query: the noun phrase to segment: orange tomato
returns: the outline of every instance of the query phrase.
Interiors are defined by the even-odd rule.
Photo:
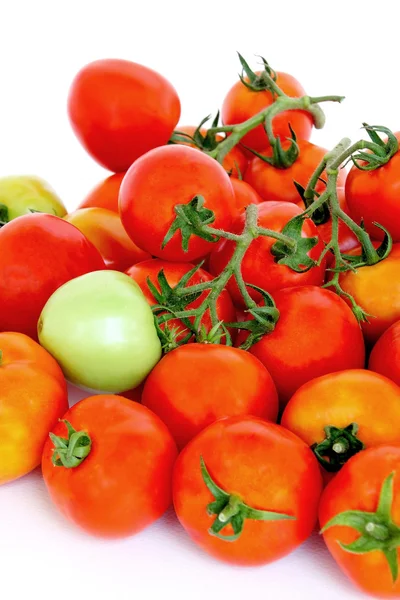
[[[282,416],[281,424],[304,440],[311,447],[315,446],[314,451],[322,466],[329,472],[336,472],[355,454],[365,447],[370,447],[385,444],[395,444],[400,441],[400,388],[387,378],[367,370],[353,369],[330,374],[311,380],[298,389],[288,403]]]
[[[51,355],[43,348],[29,337],[21,333],[3,332],[0,336],[0,485],[14,480],[30,472],[40,464],[43,446],[48,436],[48,432],[68,408],[68,404],[66,383],[61,369]]]
[[[365,339],[369,344],[373,344],[393,323],[400,319],[400,243],[393,244],[393,248],[389,256],[384,260],[374,265],[359,268],[357,272],[349,271],[340,275],[340,284],[345,292],[351,294],[357,303],[369,315],[368,322],[361,323]],[[350,250],[349,254],[359,254],[359,249]]]
[[[396,321],[392,326],[388,328],[378,340],[374,346],[370,355],[368,368],[372,371],[382,374],[390,379],[400,386],[400,321]]]
[[[380,598],[398,598],[400,594],[400,579],[397,574],[400,542],[400,445],[382,445],[359,453],[350,460],[326,487],[322,495],[319,510],[319,519],[325,541],[331,554],[343,571],[357,587],[364,592]]]
[[[93,244],[98,250],[102,256],[107,267],[113,270],[124,271],[132,265],[151,258],[150,254],[137,247],[127,234],[122,224],[118,214],[108,209],[93,207],[81,209],[69,214],[64,218],[69,222],[76,226]]]
[[[85,208],[96,207],[111,210],[118,213],[118,198],[120,186],[125,175],[125,171],[121,173],[117,173],[110,176],[98,183],[88,194],[78,207],[78,209]]]

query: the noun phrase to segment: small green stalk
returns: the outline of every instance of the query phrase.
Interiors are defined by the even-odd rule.
[[[311,447],[316,457],[325,470],[329,472],[338,472],[344,464],[354,455],[364,449],[364,443],[357,437],[358,427],[356,423],[352,423],[344,428],[339,428],[332,426],[328,426],[324,428],[325,435],[325,439]]]
[[[395,473],[393,472],[383,481],[376,512],[370,512],[355,510],[344,511],[338,514],[325,524],[320,533],[322,533],[335,526],[343,526],[352,528],[359,532],[360,536],[353,542],[349,544],[338,543],[344,551],[355,554],[364,554],[376,551],[382,551],[388,563],[394,584],[397,580],[399,571],[398,558],[398,549],[400,545],[400,527],[394,523],[391,516],[393,503],[393,484]]]
[[[234,542],[241,536],[245,523],[247,519],[263,521],[295,520],[295,516],[264,510],[256,509],[249,506],[236,494],[231,494],[220,488],[212,478],[205,464],[203,457],[200,457],[200,465],[203,481],[214,498],[214,501],[209,504],[206,509],[209,516],[216,516],[209,530],[209,534],[227,542]],[[229,525],[232,527],[233,535],[226,535],[221,532]]]
[[[52,457],[52,464],[57,467],[74,468],[79,466],[89,454],[91,450],[91,438],[85,431],[76,431],[71,424],[66,420],[62,420],[66,425],[68,434],[68,438],[57,436],[52,433],[49,434],[50,438],[54,445],[54,449]]]

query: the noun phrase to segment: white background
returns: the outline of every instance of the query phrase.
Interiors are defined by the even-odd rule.
[[[327,107],[328,122],[324,130],[314,133],[312,140],[328,148],[345,136],[358,139],[361,123],[384,124],[396,130],[400,129],[399,33],[396,2],[306,1],[205,0],[79,1],[0,0],[0,176],[12,174],[34,174],[43,177],[55,188],[70,210],[75,207],[93,185],[108,174],[85,154],[69,127],[66,112],[66,97],[72,77],[85,63],[98,58],[114,57],[130,59],[158,70],[174,84],[182,101],[182,124],[194,124],[219,107],[225,94],[238,75],[237,49],[256,67],[256,54],[265,56],[275,69],[290,72],[298,78],[310,95],[338,94],[347,96],[343,105]],[[0,596],[12,600],[28,597],[63,600],[75,596],[100,599],[201,599],[301,599],[347,600],[365,597],[350,585],[328,555],[318,534],[288,558],[267,567],[252,569],[234,568],[215,562],[194,547],[171,514],[135,538],[118,542],[97,541],[84,535],[65,522],[52,508],[38,471],[0,489]],[[85,394],[73,395],[72,401]]]

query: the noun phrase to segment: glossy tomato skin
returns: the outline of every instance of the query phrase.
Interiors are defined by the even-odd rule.
[[[7,222],[20,216],[36,211],[61,217],[65,215],[67,211],[62,201],[48,183],[42,179],[38,177],[23,175],[0,177],[0,205],[2,205],[2,212],[6,211],[6,215],[2,214],[2,221]]]
[[[255,92],[249,89],[239,80],[231,88],[223,101],[221,115],[224,125],[234,125],[245,121],[269,106],[275,101],[273,95],[267,90]],[[273,131],[275,136],[285,140],[290,135],[289,122],[298,139],[306,140],[310,137],[313,123],[311,115],[304,111],[293,110],[281,113],[273,119]],[[290,97],[299,97],[305,95],[305,91],[299,82],[291,75],[281,72],[277,72],[276,84]],[[242,139],[242,143],[257,151],[262,151],[270,146],[264,128],[260,125],[245,135]]]
[[[143,404],[157,414],[165,423],[176,441],[178,448],[182,448],[196,435],[207,426],[220,418],[238,415],[255,415],[275,422],[278,414],[278,397],[273,380],[261,362],[244,350],[215,344],[192,344],[182,346],[165,355],[152,371],[146,381],[142,397]],[[194,392],[189,403],[187,398]]]
[[[222,161],[222,165],[232,178],[243,177],[247,168],[248,160],[242,150],[241,150],[238,145],[232,148],[226,155]],[[193,137],[193,136],[198,127],[192,126],[178,126],[177,130],[183,133],[185,133]],[[196,145],[190,141],[178,143],[190,146],[194,148],[198,148]],[[207,129],[202,128],[200,131],[203,136],[207,134]],[[222,135],[217,135],[215,139],[221,141],[224,139]]]
[[[361,325],[366,342],[371,345],[394,323],[400,319],[400,243],[395,243],[389,256],[384,260],[374,265],[359,268],[356,272],[347,272],[340,275],[340,284],[344,291],[352,295],[355,300],[365,311],[369,315],[368,322],[363,322]],[[356,248],[348,253],[356,255],[360,251]]]
[[[205,200],[204,206],[214,212],[216,218],[213,227],[224,229],[230,229],[234,207],[233,192],[229,177],[219,163],[203,153],[185,145],[171,145],[153,150],[135,162],[126,174],[120,189],[119,206],[122,223],[134,243],[154,256],[171,261],[192,261],[209,253],[213,244],[197,236],[191,236],[187,253],[183,250],[181,231],[176,232],[163,250],[162,243],[175,218],[174,206],[181,204],[188,204],[195,196],[202,195]]]
[[[291,398],[282,415],[281,425],[296,434],[310,446],[325,439],[324,427],[331,425],[343,429],[354,422],[358,425],[357,437],[368,447],[384,444],[396,444],[400,439],[400,388],[387,378],[363,369],[351,369],[328,374],[309,381],[299,388]]]
[[[234,194],[235,216],[240,215],[245,209],[248,205],[253,204],[259,204],[263,201],[260,195],[245,181],[241,180],[237,178],[231,177],[231,183],[233,190]]]
[[[378,505],[379,496],[384,480],[394,471],[394,495],[392,507],[392,519],[396,525],[400,526],[400,445],[384,445],[368,449],[355,455],[332,480],[323,492],[319,509],[319,520],[321,528],[330,520],[339,513],[350,510],[358,510],[370,512],[376,512]],[[400,594],[400,578],[394,583],[384,554],[380,550],[361,554],[352,554],[341,548],[340,543],[349,544],[355,541],[360,535],[354,528],[342,526],[332,526],[322,534],[330,552],[342,570],[350,579],[353,583],[365,593],[381,598],[398,598]]]
[[[176,286],[183,276],[195,266],[190,263],[172,263],[156,259],[151,259],[134,265],[129,269],[126,272],[140,287],[147,301],[152,306],[157,303],[147,284],[147,277],[159,291],[160,288],[157,277],[162,269],[168,282],[171,287]],[[216,304],[217,312],[219,319],[225,322],[231,322],[235,321],[235,309],[229,294],[225,289],[220,295]],[[213,276],[200,267],[196,272],[189,280],[188,285],[193,285],[207,281],[213,281]],[[177,328],[182,330],[182,335],[178,339],[184,337],[188,332],[186,326],[179,319],[171,319],[168,323],[169,328]],[[193,302],[187,305],[187,309],[193,309],[198,308],[205,299],[209,292],[205,291]],[[212,322],[209,310],[207,310],[202,319],[201,324],[205,327],[206,331],[210,331],[212,327]],[[189,320],[194,323],[194,317]]]
[[[163,76],[145,66],[125,60],[107,59],[92,62],[83,67],[74,78],[69,92],[68,103],[68,114],[74,132],[88,153],[105,168],[115,172],[126,171],[137,158],[153,148],[166,144],[180,116],[180,102],[175,89]]]
[[[302,286],[278,291],[273,296],[280,315],[279,319],[273,332],[265,335],[260,341],[252,346],[250,350],[267,368],[276,384],[282,407],[286,405],[293,394],[305,383],[319,376],[347,369],[364,368],[365,351],[362,333],[357,321],[351,310],[344,301],[331,291],[313,286]],[[240,345],[246,336],[240,333],[235,344]]]
[[[372,349],[369,359],[368,369],[387,377],[400,386],[400,321],[396,321],[392,326],[388,328],[378,340]]]
[[[260,195],[266,201],[282,201],[296,203],[299,201],[299,194],[294,184],[295,181],[305,188],[315,170],[327,152],[327,150],[306,140],[301,139],[297,141],[299,148],[299,157],[290,168],[283,169],[274,167],[256,156],[250,161],[244,178]],[[338,184],[339,188],[343,186],[346,178],[345,170],[339,171]],[[320,193],[326,188],[325,184],[319,181],[315,189]],[[326,180],[326,173],[324,172],[321,178]],[[272,152],[266,152],[266,156],[270,156]]]
[[[194,438],[182,451],[176,463],[173,478],[173,500],[176,513],[180,522],[194,542],[214,557],[226,562],[248,566],[267,564],[288,554],[301,544],[311,533],[314,527],[322,484],[318,463],[309,448],[298,438],[278,425],[250,416],[222,419],[209,426]],[[203,480],[200,468],[201,455],[214,482],[228,493],[237,493],[248,506],[295,516],[293,520],[264,521],[246,520],[240,537],[235,542],[227,542],[207,533],[215,517],[207,515],[207,507],[214,499]],[[230,525],[226,530],[225,535],[233,534]]]
[[[56,361],[38,344],[29,337],[21,333],[3,332],[0,336],[0,393],[0,485],[16,479],[30,472],[40,464],[43,447],[49,431],[68,408],[68,401],[66,383],[61,370]]]
[[[116,173],[99,182],[87,195],[78,207],[78,209],[85,208],[90,208],[94,207],[107,209],[117,213],[119,212],[118,203],[119,190],[124,176],[125,176],[125,172]]]
[[[352,216],[359,223],[362,219],[367,232],[375,239],[383,240],[384,232],[372,223],[376,222],[384,226],[390,233],[395,243],[400,241],[400,208],[398,200],[400,181],[400,150],[386,164],[372,171],[363,171],[353,166],[349,173],[346,183],[346,196]],[[400,133],[395,133],[396,136],[400,142]]]
[[[15,331],[24,333],[37,340],[37,323],[42,309],[52,293],[64,283],[78,276],[92,271],[104,269],[104,262],[100,254],[90,241],[75,227],[63,219],[50,215],[37,213],[19,217],[0,229],[0,331]]]
[[[113,270],[124,271],[134,264],[151,258],[151,255],[137,247],[128,236],[122,224],[118,214],[108,209],[94,207],[90,208],[79,209],[67,215],[64,219],[77,227],[93,244],[98,249],[104,260],[106,267]]]
[[[89,397],[77,403],[64,416],[77,431],[87,431],[92,441],[91,451],[79,466],[73,468],[57,467],[52,464],[53,444],[49,438],[44,447],[42,462],[43,477],[51,498],[58,509],[65,517],[87,532],[95,536],[110,538],[125,537],[139,532],[163,515],[171,503],[171,484],[172,470],[177,454],[176,446],[166,427],[159,418],[146,408],[121,396],[104,395]],[[66,425],[59,421],[52,431],[55,435],[66,437]]]
[[[266,236],[260,236],[251,243],[241,263],[241,268],[244,281],[260,287],[268,292],[273,293],[284,288],[302,285],[323,285],[325,271],[325,261],[303,273],[297,273],[287,266],[277,264],[270,250],[276,240]],[[258,206],[258,225],[276,231],[280,233],[288,221],[302,212],[300,208],[291,203],[275,202],[264,202]],[[231,258],[236,246],[235,242],[224,240],[214,251],[210,257],[210,269],[213,274],[220,274]],[[242,296],[235,281],[232,277],[228,285],[228,290],[237,306],[244,306]],[[318,237],[317,228],[311,220],[307,219],[303,225],[303,237]],[[235,233],[242,233],[245,222],[245,215],[243,214],[234,220],[231,231]],[[323,245],[321,241],[309,252],[309,256],[315,260],[319,258],[323,249]],[[261,298],[259,293],[248,287],[249,294],[258,302]]]

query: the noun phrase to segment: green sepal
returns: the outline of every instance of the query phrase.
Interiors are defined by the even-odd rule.
[[[261,306],[249,307],[246,311],[254,318],[249,320],[225,324],[229,327],[244,330],[250,332],[245,341],[240,346],[241,349],[247,350],[253,345],[260,341],[263,336],[273,331],[279,319],[280,314],[271,295],[261,288],[255,285],[247,283],[246,286],[255,290],[261,294],[263,303]]]
[[[182,311],[190,304],[194,302],[200,297],[203,292],[194,292],[186,296],[180,296],[179,291],[185,288],[192,277],[201,267],[204,261],[194,267],[184,275],[173,288],[167,281],[163,268],[157,275],[157,279],[160,289],[159,291],[148,276],[146,281],[147,285],[161,311],[162,307],[176,311]]]
[[[225,345],[229,346],[233,346],[232,337],[226,325],[223,321],[219,321],[209,330],[202,324],[199,331],[196,336],[197,343],[216,344],[221,344],[222,338],[225,338]]]
[[[89,454],[91,450],[91,438],[85,431],[76,431],[68,420],[60,420],[66,424],[68,435],[67,439],[49,432],[49,436],[54,446],[52,457],[52,464],[57,467],[74,468],[80,465]]]
[[[371,126],[363,122],[363,126],[369,135],[371,142],[368,143],[368,148],[371,152],[364,152],[360,151],[350,157],[354,165],[359,169],[365,171],[370,171],[378,168],[389,162],[392,157],[399,151],[399,143],[396,137],[392,131],[386,127],[382,126]],[[378,132],[387,135],[387,141],[383,140],[378,134]]]
[[[332,426],[325,426],[324,431],[326,436],[324,440],[311,446],[311,448],[320,464],[329,472],[338,472],[344,464],[354,455],[364,449],[364,443],[357,437],[358,429],[357,423],[352,423],[344,428],[339,428]]]
[[[154,314],[154,322],[156,331],[160,341],[163,353],[166,354],[182,345],[184,345],[190,341],[194,334],[192,330],[184,329],[177,327],[169,327],[168,323],[167,321],[163,323],[164,327],[160,326],[159,318]],[[179,337],[183,335],[187,331],[189,332],[178,340]],[[182,323],[185,319],[181,319]]]
[[[249,89],[253,91],[258,92],[265,90],[269,90],[272,94],[275,90],[271,87],[270,80],[275,82],[277,78],[276,73],[270,66],[266,60],[262,57],[260,57],[262,61],[264,69],[259,75],[252,70],[247,62],[238,51],[238,55],[242,69],[242,71],[239,75],[240,81]],[[244,78],[246,74],[248,81]]]
[[[290,142],[290,146],[286,151],[283,147],[280,138],[276,138],[272,146],[272,156],[267,156],[259,152],[244,144],[241,145],[264,162],[276,168],[285,169],[293,165],[298,158],[300,153],[296,135],[289,122],[288,126],[290,130],[291,136],[285,139]]]
[[[1,203],[0,204],[0,228],[9,222],[9,210],[7,206]]]
[[[216,518],[208,531],[209,534],[215,536],[224,541],[233,542],[239,538],[243,531],[246,519],[265,521],[290,520],[295,520],[296,517],[286,514],[263,510],[253,508],[244,503],[242,499],[237,495],[228,493],[218,486],[212,478],[205,464],[203,457],[201,455],[200,460],[200,465],[203,481],[214,498],[213,502],[209,503],[206,509],[208,515],[212,516],[216,515]],[[225,535],[220,532],[229,524],[233,527],[233,535]]]
[[[375,249],[375,259],[373,263],[369,262],[363,246],[362,249],[361,255],[356,255],[342,254],[342,258],[355,270],[359,268],[380,262],[389,256],[393,246],[393,240],[391,235],[386,228],[377,222],[373,222],[373,224],[384,232],[384,238],[379,247]],[[344,264],[343,266],[336,269],[330,269],[335,272],[341,272],[349,270]],[[363,220],[360,225],[365,230]]]
[[[314,210],[312,214],[306,216],[309,218],[318,226],[323,224],[329,221],[331,215],[329,209],[328,198],[327,196],[327,201],[315,210]],[[305,188],[301,184],[296,181],[292,181],[300,197],[304,203],[306,209],[308,209],[320,195],[314,190],[311,198],[306,197],[305,192]],[[320,179],[325,183],[325,180]]]
[[[177,231],[181,231],[182,241],[182,248],[186,253],[188,250],[190,236],[195,235],[210,242],[215,242],[219,241],[219,237],[215,236],[204,230],[204,225],[209,225],[215,221],[215,216],[212,210],[204,207],[205,200],[203,196],[197,195],[187,204],[182,204],[176,205],[174,209],[176,216],[165,237],[162,244],[162,250],[172,238]]]
[[[352,528],[361,534],[355,541],[349,544],[338,543],[344,551],[355,554],[363,554],[374,551],[379,551],[383,552],[391,572],[393,583],[398,580],[398,554],[397,550],[400,546],[400,528],[393,521],[391,516],[393,501],[393,482],[395,473],[393,471],[384,481],[381,488],[378,505],[376,512],[371,512],[356,510],[345,511],[336,515],[325,524],[321,530],[321,534],[334,526],[343,526]]]
[[[316,262],[308,256],[308,252],[319,243],[318,237],[302,237],[302,230],[304,221],[307,216],[299,215],[292,218],[283,228],[282,233],[292,239],[295,243],[295,248],[290,248],[283,242],[279,240],[275,242],[271,248],[271,252],[275,258],[275,262],[286,265],[296,272],[302,273],[307,271],[316,265]]]

